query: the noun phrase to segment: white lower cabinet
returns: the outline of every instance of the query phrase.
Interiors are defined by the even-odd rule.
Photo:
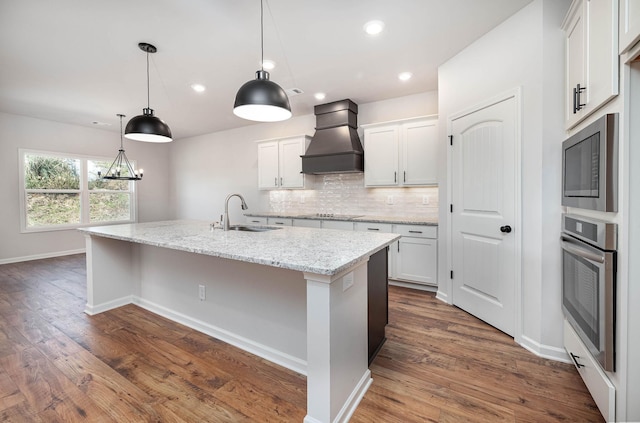
[[[270,225],[289,226],[293,226],[293,219],[291,218],[275,218],[269,217],[267,220],[267,224]]]
[[[391,247],[390,256],[390,278],[396,280],[405,281],[427,285],[437,285],[437,227],[433,226],[413,225],[394,225],[393,232],[403,236]]]
[[[615,410],[615,388],[605,373],[589,352],[569,323],[565,319],[564,324],[564,345],[567,352],[572,359],[577,370],[584,382],[603,416],[608,422],[612,422],[616,421]]]
[[[321,221],[319,220],[307,219],[293,219],[293,226],[296,227],[320,228],[321,228]]]
[[[265,217],[257,217],[247,216],[246,218],[246,222],[249,224],[256,224],[263,225],[267,225],[267,220],[269,220]]]
[[[323,219],[321,226],[324,229],[329,229],[350,230],[354,230],[354,223],[349,221],[324,220]]]

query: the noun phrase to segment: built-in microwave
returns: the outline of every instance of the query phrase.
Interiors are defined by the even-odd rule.
[[[618,166],[618,113],[605,115],[581,130],[563,142],[563,169],[562,192],[562,205],[572,207],[610,212],[617,212]]]

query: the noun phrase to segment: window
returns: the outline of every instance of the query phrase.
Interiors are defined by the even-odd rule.
[[[98,177],[98,170],[105,172],[111,164],[109,160],[58,153],[20,150],[21,202],[21,213],[22,231],[27,232],[69,229],[92,224],[135,222],[135,195],[133,181],[104,180]]]

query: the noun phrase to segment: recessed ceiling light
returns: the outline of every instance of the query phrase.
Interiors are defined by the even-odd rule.
[[[407,81],[412,78],[412,73],[410,72],[403,72],[398,75],[398,79],[402,81]]]
[[[326,96],[326,94],[321,92],[319,92],[314,95],[314,97],[318,100],[324,100]]]
[[[276,64],[273,60],[270,60],[266,59],[262,62],[262,66],[264,70],[272,70],[275,68]]]
[[[384,28],[384,22],[377,20],[373,20],[368,22],[364,25],[364,29],[367,34],[372,35],[376,35],[382,32]]]
[[[204,85],[200,84],[192,84],[191,87],[195,92],[201,93],[205,91],[206,89],[206,87]]]

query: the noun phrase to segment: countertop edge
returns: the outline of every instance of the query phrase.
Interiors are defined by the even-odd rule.
[[[362,216],[349,218],[331,217],[326,217],[302,215],[274,212],[255,212],[253,213],[244,213],[244,216],[249,217],[283,218],[292,219],[315,220],[331,220],[336,221],[359,222],[384,223],[395,224],[430,226],[438,226],[438,222],[433,219],[425,220],[421,220],[421,218],[403,217],[371,216]]]

